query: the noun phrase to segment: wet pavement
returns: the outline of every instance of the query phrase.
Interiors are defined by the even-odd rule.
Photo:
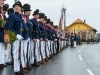
[[[35,67],[25,75],[100,75],[100,44],[85,44],[77,46],[77,48],[70,48],[70,47],[65,49],[60,53],[53,58],[48,61],[50,62],[47,62],[39,67],[35,68]],[[8,66],[2,70],[0,70],[0,75],[14,75],[13,68],[13,66]]]

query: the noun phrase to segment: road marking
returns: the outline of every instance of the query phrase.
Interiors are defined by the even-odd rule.
[[[82,55],[79,55],[79,59],[82,60],[83,60],[81,56]]]
[[[87,69],[87,70],[90,75],[94,75],[93,72],[89,69]]]

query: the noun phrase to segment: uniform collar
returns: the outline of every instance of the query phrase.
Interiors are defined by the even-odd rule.
[[[22,15],[18,12],[14,12],[18,15]]]
[[[34,18],[33,18],[36,22],[38,20]]]
[[[25,16],[27,21],[28,21],[29,17],[30,16],[23,15]]]

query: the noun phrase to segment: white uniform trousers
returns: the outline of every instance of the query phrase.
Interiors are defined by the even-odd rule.
[[[44,60],[46,58],[45,49],[45,41],[41,41],[41,52]]]
[[[71,45],[70,38],[68,41],[68,45],[70,46]]]
[[[50,53],[51,55],[51,51],[53,55],[53,41],[51,41],[51,49]]]
[[[63,41],[61,41],[61,48],[63,48]]]
[[[14,72],[16,72],[20,71],[20,63],[18,57],[19,59],[19,52],[20,40],[16,40],[13,44],[13,51],[14,63]],[[20,55],[22,65],[23,67],[24,62],[22,62],[24,60],[23,55],[23,41],[21,41],[21,55]]]
[[[49,56],[49,52],[48,41],[47,41],[45,45],[46,45],[46,51],[48,58]]]
[[[40,50],[39,46],[40,44],[38,43],[40,43],[39,39],[37,39],[36,46],[36,62],[40,62],[41,60]]]
[[[0,60],[0,64],[4,64],[4,44],[2,43],[0,43],[0,57],[1,55]]]
[[[8,48],[7,49],[6,60],[6,62],[11,62],[12,61],[11,52],[11,44],[7,44]]]
[[[55,51],[57,51],[57,39],[55,39]]]
[[[31,48],[31,52],[30,52],[30,62],[32,64],[34,63],[34,60],[36,58],[36,62],[40,62],[41,61],[41,55],[40,55],[39,42],[40,42],[38,38],[36,43],[36,47],[35,47],[35,55],[34,55],[34,45],[35,44],[33,40],[31,40],[30,45],[32,46],[30,48]],[[35,57],[34,57],[35,56]]]
[[[54,44],[53,48],[54,46],[53,50],[54,48],[54,53],[56,53],[56,42],[54,40],[53,44],[54,42],[53,46]]]
[[[74,46],[76,49],[76,41],[74,41]]]
[[[25,68],[27,63],[27,50],[28,40],[23,40],[23,51],[24,55],[23,53],[24,60],[22,61],[23,63],[23,68]],[[29,49],[28,52],[29,54]]]
[[[34,62],[34,43],[32,39],[31,38],[30,45],[31,50],[30,55],[30,63],[33,64]]]
[[[48,40],[48,46],[49,56],[50,54],[50,40]]]
[[[28,60],[31,65],[30,59],[31,61],[31,40],[26,41],[29,43],[28,48]]]

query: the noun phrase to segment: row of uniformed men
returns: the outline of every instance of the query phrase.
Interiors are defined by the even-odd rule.
[[[50,58],[54,56],[52,55],[59,51],[57,47],[60,47],[56,44],[60,41],[57,41],[57,32],[53,25],[53,21],[52,23],[49,18],[48,20],[44,13],[39,13],[39,11],[40,10],[36,9],[33,14],[33,18],[31,19],[29,19],[29,17],[31,13],[31,6],[28,4],[24,4],[23,7],[20,1],[17,1],[13,6],[13,8],[8,9],[8,15],[9,15],[8,19],[6,19],[5,12],[7,10],[2,10],[0,14],[1,14],[1,18],[5,19],[5,28],[0,28],[0,37],[1,35],[0,42],[0,54],[2,57],[0,59],[0,64],[5,64],[6,62],[11,62],[12,60],[11,54],[11,50],[13,51],[14,65],[14,70],[15,74],[19,74],[20,72],[20,65],[22,62],[22,66],[25,72],[26,70],[27,72],[26,66],[27,68],[27,62],[32,65],[35,66],[39,66],[42,60],[46,59],[47,57]],[[3,38],[4,34],[4,29],[13,31],[16,35],[17,39],[13,44],[8,44],[8,46],[7,50],[4,50]],[[4,53],[5,53],[7,57],[6,61],[4,59]],[[19,57],[19,49],[21,46],[21,53]],[[4,5],[7,7],[5,9],[9,8],[8,7],[8,5]],[[19,58],[21,59],[21,63],[19,62]],[[0,5],[2,8],[3,3],[0,3],[2,5]],[[23,9],[24,15],[22,12]],[[38,20],[39,18],[39,22]],[[22,34],[21,32],[22,30]],[[43,61],[42,62],[43,64]]]

